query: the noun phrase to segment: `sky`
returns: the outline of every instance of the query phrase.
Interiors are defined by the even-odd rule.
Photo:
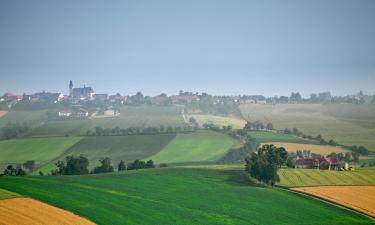
[[[375,0],[265,0],[259,1],[243,0],[111,0],[107,1],[87,0],[38,0],[34,1],[20,0],[0,0],[0,92],[27,93],[47,91],[68,93],[69,80],[73,80],[75,87],[92,86],[96,93],[119,93],[127,95],[140,91],[147,95],[155,95],[160,93],[175,94],[181,89],[185,91],[204,92],[220,95],[261,94],[268,96],[285,95],[299,91],[304,97],[314,92],[329,91],[335,95],[352,94],[362,90],[366,93],[375,94]]]

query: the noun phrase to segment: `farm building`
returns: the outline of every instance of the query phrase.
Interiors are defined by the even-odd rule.
[[[299,168],[316,169],[320,169],[337,170],[343,167],[348,167],[346,162],[346,166],[341,163],[335,158],[329,157],[311,158],[307,158],[299,157],[295,162],[295,168]]]

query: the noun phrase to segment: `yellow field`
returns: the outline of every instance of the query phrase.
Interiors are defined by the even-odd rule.
[[[339,204],[353,209],[357,210],[373,217],[375,217],[375,186],[324,186],[319,187],[312,187],[292,188],[292,190],[310,194],[319,197]]]
[[[13,199],[0,200],[0,225],[60,225],[64,224],[85,225],[94,225],[95,223],[74,214],[65,210],[57,208],[41,202],[28,198],[13,198]]]
[[[234,117],[230,117],[218,116],[202,114],[190,114],[186,116],[189,119],[191,117],[195,118],[199,125],[201,126],[205,123],[211,123],[220,126],[227,126],[229,125],[236,129],[241,129],[245,126],[246,122],[246,121],[240,118]]]
[[[3,115],[4,116],[9,112],[7,111],[0,111],[0,119]]]
[[[289,152],[295,152],[298,150],[309,150],[313,153],[324,155],[325,155],[329,154],[333,152],[338,153],[344,153],[346,150],[341,147],[331,146],[322,145],[306,144],[293,143],[283,142],[270,142],[268,143],[262,143],[262,145],[267,144],[272,144],[278,147],[283,147]]]

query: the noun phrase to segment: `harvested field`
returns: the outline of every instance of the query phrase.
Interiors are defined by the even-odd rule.
[[[0,118],[4,116],[9,112],[7,111],[0,111]]]
[[[207,114],[190,114],[186,116],[189,119],[191,117],[195,118],[199,125],[201,126],[206,123],[211,123],[221,127],[224,126],[229,126],[229,125],[236,129],[241,129],[245,126],[246,122],[244,119],[235,117],[227,116],[219,116]]]
[[[295,152],[298,150],[309,150],[313,153],[324,155],[327,155],[333,152],[338,153],[344,153],[346,150],[344,148],[340,147],[323,145],[307,144],[294,143],[282,142],[271,142],[267,143],[262,143],[262,145],[267,144],[272,144],[278,147],[283,147],[289,152]]]
[[[313,187],[293,188],[291,189],[300,192],[307,193],[331,201],[347,207],[357,210],[373,217],[375,217],[375,186],[327,186],[323,187]]]
[[[0,225],[43,225],[41,224],[52,225],[72,224],[79,225],[93,225],[96,224],[86,219],[65,210],[57,208],[41,202],[28,198],[13,198],[13,199],[0,200]]]

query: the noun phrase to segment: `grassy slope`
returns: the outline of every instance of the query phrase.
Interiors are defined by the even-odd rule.
[[[45,136],[70,134],[75,135],[85,134],[87,130],[93,131],[97,125],[106,128],[113,128],[117,127],[123,128],[132,127],[147,127],[151,126],[158,127],[161,125],[168,126],[183,126],[184,122],[181,113],[181,108],[176,106],[167,107],[149,106],[128,106],[121,108],[120,116],[111,118],[101,118],[81,120],[50,121],[32,132],[31,136]]]
[[[249,105],[241,105],[240,109],[245,119],[253,121],[258,120],[266,122],[272,122],[277,129],[291,128],[295,127],[307,134],[312,135],[322,134],[325,139],[333,139],[340,143],[348,145],[363,145],[371,149],[375,150],[375,121],[375,106],[363,105],[341,104],[329,104],[325,105],[315,104],[290,104],[268,105],[260,105],[253,104]]]
[[[238,141],[224,134],[208,131],[201,131],[197,132],[188,134],[180,134],[161,151],[155,155],[151,157],[155,162],[160,163],[164,162],[167,163],[200,162],[211,162],[217,160],[223,156],[232,146],[238,144]]]
[[[259,142],[283,142],[302,143],[317,143],[317,142],[301,138],[293,135],[280,133],[264,131],[250,131],[247,133],[249,133],[251,137],[256,139]]]
[[[28,160],[35,160],[37,164],[43,164],[57,157],[62,154],[65,150],[69,148],[79,141],[82,138],[76,137],[62,137],[60,138],[38,138],[16,139],[8,140],[4,141],[0,141],[0,165],[12,164],[17,163],[23,163]]]
[[[116,167],[120,160],[123,160],[128,163],[136,159],[144,159],[155,154],[165,147],[176,135],[172,134],[163,134],[159,135],[144,135],[122,136],[108,136],[90,137],[86,137],[66,151],[65,154],[58,158],[63,161],[66,155],[75,155],[77,156],[81,154],[89,159],[91,168],[99,164],[98,160],[104,157],[108,157],[112,159],[112,164]],[[54,168],[54,161],[39,169],[47,174],[50,170]]]
[[[40,110],[20,111],[14,111],[10,110],[7,114],[0,118],[0,127],[4,126],[9,123],[22,123],[27,122],[32,126],[37,126],[47,119],[46,111],[44,110]]]
[[[268,142],[266,143],[261,143],[264,144],[272,144],[278,147],[283,147],[289,152],[295,152],[299,150],[309,150],[313,153],[324,155],[327,155],[333,152],[338,153],[344,153],[348,151],[341,147],[340,147],[325,145],[305,144],[298,143],[282,142]]]
[[[374,167],[369,169],[359,169],[355,171],[332,171],[324,170],[302,169],[282,169],[278,172],[280,177],[280,181],[279,185],[289,187],[311,186],[334,185],[375,185],[375,171]]]
[[[12,198],[17,197],[21,196],[17,194],[3,189],[0,189],[0,200]]]
[[[330,224],[372,224],[370,220],[362,216],[326,203],[277,189],[249,186],[248,181],[241,171],[233,171],[194,169],[168,169],[142,170],[115,174],[80,176],[48,177],[0,177],[0,188],[5,188],[16,192],[77,213],[99,224],[145,224],[181,224],[303,224]]]

